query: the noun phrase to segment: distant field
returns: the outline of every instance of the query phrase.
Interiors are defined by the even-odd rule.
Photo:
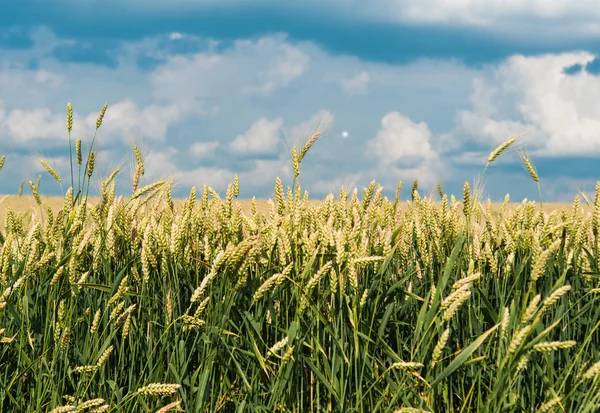
[[[0,228],[4,228],[5,209],[9,207],[15,212],[20,212],[25,213],[33,211],[39,215],[39,208],[35,202],[33,196],[0,195]],[[57,211],[62,207],[63,201],[63,197],[42,197],[43,204],[52,206],[53,211]],[[543,207],[545,212],[549,213],[554,210],[560,211],[563,208],[571,209],[573,204],[567,203],[544,203]],[[258,211],[264,214],[268,213],[268,200],[257,200]],[[251,208],[251,200],[236,200],[233,202],[238,202],[241,206],[244,212],[249,213]],[[588,206],[581,199],[581,207],[586,212],[593,212],[593,205]],[[495,212],[500,210],[501,203],[494,203],[492,208]],[[99,197],[89,198],[90,204],[94,205],[99,201]],[[177,199],[175,202],[176,209],[184,199]],[[521,203],[509,203],[509,209],[517,206]],[[317,204],[323,201],[319,199],[315,199],[310,201]],[[45,207],[42,214],[46,217]],[[403,201],[402,205],[408,204]]]
[[[39,215],[40,210],[33,197],[34,196],[25,196],[20,197],[16,195],[0,195],[0,228],[4,228],[5,209],[9,207],[15,212],[27,213],[32,211]],[[63,197],[42,197],[42,202],[46,205],[50,205],[55,212],[62,208],[63,202]],[[265,214],[269,212],[268,200],[257,200],[258,212]],[[236,200],[233,202],[238,202],[241,206],[244,212],[250,213],[252,200]],[[93,205],[97,204],[101,198],[98,197],[89,198],[89,203]],[[176,210],[185,199],[174,199],[175,206]],[[43,209],[43,216],[46,217],[45,206]],[[321,202],[321,200],[315,200],[311,202],[317,203]]]

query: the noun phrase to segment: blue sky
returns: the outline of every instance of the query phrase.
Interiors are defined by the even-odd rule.
[[[517,137],[520,149],[526,149],[540,174],[544,201],[570,202],[580,189],[590,197],[600,176],[600,59],[600,0],[379,0],[295,1],[175,0],[39,1],[23,0],[5,5],[0,16],[0,154],[9,154],[0,176],[0,193],[16,193],[22,179],[33,180],[42,175],[41,193],[61,196],[61,190],[42,169],[38,159],[43,156],[68,181],[69,161],[65,121],[67,101],[72,103],[75,114],[72,138],[90,142],[98,113],[105,101],[109,106],[97,139],[99,176],[107,176],[115,166],[122,166],[117,192],[130,194],[133,142],[141,147],[146,163],[145,183],[176,173],[176,196],[186,196],[193,184],[199,189],[205,182],[222,193],[236,171],[240,176],[240,198],[271,198],[276,175],[291,186],[293,178],[289,150],[294,141],[301,145],[321,123],[325,133],[307,155],[301,167],[300,183],[316,199],[341,188],[362,190],[373,178],[385,187],[385,194],[392,198],[397,180],[405,181],[404,200],[415,178],[425,193],[434,190],[438,182],[460,199],[465,180],[473,184],[482,170],[490,150],[511,137]],[[485,196],[500,202],[508,192],[515,203],[525,198],[538,200],[537,189],[521,165],[517,150],[509,151],[486,172]]]

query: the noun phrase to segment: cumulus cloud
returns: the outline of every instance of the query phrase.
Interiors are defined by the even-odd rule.
[[[596,58],[591,53],[581,52],[577,53],[550,54],[538,56],[513,56],[498,66],[488,78],[481,78],[475,83],[472,101],[474,107],[470,110],[459,111],[457,115],[457,130],[466,133],[475,140],[499,144],[520,131],[526,131],[528,143],[537,148],[535,154],[551,156],[582,155],[587,156],[600,154],[600,117],[600,104],[597,98],[600,92],[600,76],[586,71],[585,67]],[[565,74],[565,69],[577,64],[582,66],[583,70],[575,74]],[[488,89],[488,93],[481,93],[482,89]]]
[[[346,193],[351,193],[354,189],[358,187],[357,183],[361,177],[361,173],[354,173],[356,174],[351,174],[345,177],[341,177],[330,179],[320,179],[315,182],[311,185],[311,189],[324,194],[333,194],[337,196],[339,193],[341,188],[343,187]]]
[[[197,104],[184,102],[168,105],[150,105],[142,109],[131,99],[127,98],[110,106],[103,119],[102,132],[106,135],[105,139],[136,140],[144,138],[164,142],[168,126],[179,121],[192,114],[205,115],[209,113]],[[0,131],[5,137],[21,144],[37,139],[60,141],[65,140],[67,136],[66,123],[66,112],[55,112],[46,107],[25,110],[19,109],[6,110],[1,108],[2,102],[0,100]],[[95,111],[83,117],[74,109],[73,134],[81,134],[85,136],[91,136],[95,129],[99,111]]]
[[[173,175],[178,176],[181,172],[177,167],[175,160],[181,157],[181,154],[175,148],[169,147],[164,147],[160,151],[154,150],[150,150],[146,153],[143,154],[145,171],[145,179],[152,181],[156,179],[164,179]],[[132,169],[132,175],[133,173],[133,167]]]
[[[293,43],[280,35],[250,40],[236,40],[219,49],[207,43],[217,41],[165,34],[154,44],[152,38],[126,44],[119,55],[119,68],[112,70],[88,63],[58,62],[46,50],[0,51],[1,60],[23,62],[0,66],[0,88],[4,102],[0,102],[0,152],[7,141],[23,149],[63,145],[66,140],[65,103],[71,99],[75,110],[73,137],[91,138],[101,104],[108,100],[109,106],[100,133],[99,145],[110,140],[110,160],[122,157],[131,142],[149,138],[158,147],[147,156],[147,179],[177,174],[184,186],[208,184],[223,191],[238,167],[242,184],[261,198],[271,193],[275,176],[289,176],[291,162],[282,140],[302,143],[320,126],[324,126],[325,136],[302,165],[302,186],[321,194],[339,190],[344,177],[385,183],[390,191],[398,180],[416,179],[434,186],[438,179],[464,182],[464,170],[451,175],[452,162],[466,169],[483,163],[489,152],[477,153],[484,146],[491,148],[514,135],[526,134],[531,154],[571,156],[600,154],[598,139],[600,129],[599,76],[585,69],[595,59],[591,53],[567,53],[555,55],[514,56],[501,62],[475,68],[454,60],[423,59],[400,65],[365,62],[355,56],[331,54],[314,43]],[[142,71],[136,64],[140,50],[154,50],[157,66]],[[576,74],[564,74],[564,68],[580,64],[584,69]],[[163,44],[186,43],[181,54]],[[214,157],[224,149],[244,156]],[[24,62],[35,60],[41,69],[29,70]],[[345,95],[368,94],[368,99],[347,99]],[[351,139],[336,139],[345,130],[350,131]]]
[[[263,190],[267,188],[272,191],[277,176],[283,179],[292,177],[292,170],[290,161],[282,156],[281,158],[273,160],[267,160],[259,159],[254,161],[254,167],[252,170],[239,173],[240,186],[244,185],[244,189],[259,189]]]
[[[493,18],[514,16],[535,17],[554,19],[566,16],[587,17],[591,15],[596,17],[600,16],[600,0],[509,0],[402,0],[338,0],[335,11],[339,14],[350,17],[364,16],[372,18],[384,18],[405,21],[434,22],[457,21],[476,22],[486,22]],[[227,4],[233,6],[245,3],[241,0],[157,0],[150,2],[138,0],[129,0],[127,4],[129,8],[143,12],[165,11],[185,7],[199,9],[208,5],[219,4]],[[314,10],[317,6],[321,9],[331,7],[315,0],[293,0],[288,2],[295,6],[294,10]],[[269,5],[280,3],[275,0],[257,0],[256,4]],[[116,0],[108,0],[107,3],[122,4]],[[77,3],[72,0],[61,0],[68,3]]]
[[[395,186],[399,180],[409,181],[417,179],[423,188],[433,188],[441,179],[447,180],[451,175],[452,168],[445,159],[441,158],[438,151],[431,146],[436,137],[432,133],[425,122],[415,122],[398,112],[390,112],[381,119],[381,126],[375,137],[367,142],[366,148],[372,158],[376,158],[376,163],[362,175],[377,177],[377,181],[388,188]]]
[[[494,18],[515,16],[526,17],[556,18],[571,15],[585,16],[596,7],[600,6],[600,2],[596,0],[584,0],[577,2],[566,0],[514,0],[510,1],[496,0],[429,0],[396,2],[389,0],[377,0],[373,2],[389,10],[396,11],[398,16],[402,13],[403,19],[424,22],[439,22],[456,21],[480,24],[484,24],[492,22]]]
[[[193,186],[200,187],[205,183],[217,191],[222,191],[233,178],[233,172],[225,168],[213,167],[201,167],[191,170],[183,171],[177,175],[177,182],[187,188]]]
[[[424,160],[432,157],[433,153],[430,141],[432,134],[427,125],[423,122],[416,123],[407,117],[397,112],[392,112],[381,118],[381,127],[374,138],[368,144],[368,148],[372,153],[378,157],[378,160],[387,165],[391,165],[403,160],[409,160],[413,161],[417,159],[419,163]]]
[[[263,95],[272,93],[279,89],[289,86],[292,82],[305,73],[309,66],[309,57],[300,49],[287,43],[284,35],[264,37],[255,41],[239,40],[234,43],[233,47],[220,54],[214,53],[197,53],[191,56],[172,56],[151,75],[154,97],[159,100],[176,101],[183,99],[229,99],[256,94]]]
[[[131,139],[139,139],[143,137],[162,142],[165,141],[168,126],[183,119],[188,116],[194,114],[206,115],[208,112],[194,102],[184,101],[177,103],[166,105],[160,105],[152,104],[142,109],[131,99],[127,98],[124,100],[112,105],[110,110],[106,112],[103,122],[103,131],[114,136],[118,136]],[[91,114],[86,117],[86,125],[95,125],[98,114]]]
[[[35,139],[56,139],[66,134],[66,123],[64,115],[55,114],[49,108],[40,108],[38,109],[28,110],[14,109],[7,112],[3,110],[0,117],[0,129],[5,138],[15,141],[26,142]]]
[[[340,83],[343,91],[350,95],[366,94],[370,78],[369,74],[365,71],[362,71],[353,77],[341,80]]]
[[[281,44],[279,47],[279,52],[267,70],[259,72],[258,77],[261,84],[244,88],[243,93],[251,94],[255,93],[262,94],[268,94],[277,88],[286,87],[293,81],[300,76],[307,70],[309,63],[308,56],[298,49],[288,44]],[[271,40],[263,38],[257,43],[257,48],[272,47]],[[252,43],[248,42],[248,46],[253,47]]]
[[[0,89],[2,92],[2,99],[14,106],[18,106],[21,108],[28,106],[39,106],[41,101],[46,100],[48,96],[53,94],[65,86],[68,81],[68,77],[64,74],[58,73],[43,69],[32,70],[26,68],[24,64],[15,63],[11,64],[0,64]],[[7,61],[9,57],[0,55],[0,60]],[[10,96],[10,100],[6,99]]]
[[[218,192],[224,191],[229,183],[232,182],[234,173],[238,173],[240,184],[243,191],[272,189],[276,177],[288,178],[292,175],[291,166],[285,157],[265,160],[261,159],[254,160],[251,169],[239,172],[234,169],[215,166],[209,167],[204,166],[183,170],[176,163],[177,157],[181,155],[175,148],[168,147],[158,151],[151,151],[145,155],[146,174],[145,179],[150,182],[154,180],[174,177],[176,187],[182,187],[188,191],[191,186],[201,187],[205,183],[210,186]]]
[[[280,132],[283,122],[283,118],[277,118],[271,121],[264,117],[259,119],[243,134],[237,136],[229,145],[230,148],[233,152],[251,154],[258,154],[271,153],[275,151],[280,138]]]
[[[291,137],[291,140],[299,146],[303,145],[318,129],[321,133],[326,132],[327,129],[332,127],[333,123],[333,117],[330,111],[323,109],[315,114],[308,120],[286,128],[285,133],[287,137]]]
[[[528,33],[534,36],[539,35],[539,31],[531,28],[537,27],[546,34],[569,36],[600,33],[598,22],[600,18],[600,0],[582,0],[578,1],[564,0],[412,0],[405,1],[387,0],[372,0],[367,2],[360,0],[347,0],[352,3],[354,12],[346,13],[350,19],[358,17],[401,23],[442,23],[447,25],[472,26],[489,28],[509,34],[515,34],[515,30],[521,35]]]
[[[200,157],[204,157],[211,156],[219,145],[219,141],[211,141],[209,142],[199,142],[195,143],[190,146],[189,151],[193,156]]]

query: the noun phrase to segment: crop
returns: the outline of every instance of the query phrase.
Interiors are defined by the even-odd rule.
[[[179,209],[171,197],[172,181],[162,180],[139,187],[144,171],[142,153],[134,146],[136,164],[131,198],[114,197],[116,170],[100,184],[101,201],[93,207],[86,202],[96,160],[92,141],[84,163],[80,140],[75,141],[75,159],[79,172],[76,194],[73,173],[60,210],[47,209],[45,222],[33,215],[25,226],[23,213],[6,209],[5,231],[0,233],[0,407],[2,411],[98,412],[103,411],[297,412],[596,411],[600,405],[600,307],[599,303],[600,181],[595,188],[594,213],[584,216],[576,196],[572,209],[548,214],[526,200],[512,211],[507,208],[508,195],[499,213],[492,212],[491,203],[480,203],[481,187],[465,184],[462,203],[440,191],[441,203],[419,195],[416,180],[406,209],[400,205],[401,181],[393,201],[383,197],[383,188],[372,181],[360,197],[341,188],[338,200],[331,194],[318,205],[310,204],[298,181],[302,159],[319,137],[318,131],[300,148],[292,147],[294,183],[285,189],[277,177],[268,215],[258,214],[254,198],[251,214],[244,213],[237,202],[240,181],[235,175],[223,198],[204,184],[198,200],[195,186]],[[491,152],[486,167],[514,142],[514,138]],[[28,182],[41,212],[44,205],[35,182]],[[63,179],[44,161],[43,165],[61,186]],[[530,159],[524,156],[525,167],[540,181]],[[72,107],[67,105],[67,130],[72,129]],[[95,127],[99,130],[107,105],[103,107]]]

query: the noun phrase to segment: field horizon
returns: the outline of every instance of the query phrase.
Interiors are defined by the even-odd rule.
[[[15,212],[24,212],[23,208],[39,210],[33,195],[20,195],[0,194],[0,219],[4,218],[4,208],[9,207]],[[559,211],[564,208],[571,209],[574,204],[563,202],[543,202],[543,210],[548,214],[554,210]],[[63,206],[64,197],[58,196],[41,196],[43,204],[51,206],[54,211]],[[270,198],[256,198],[258,212],[264,213],[268,213],[268,200],[276,201],[274,197]],[[243,211],[247,213],[250,211],[252,199],[244,199],[238,198],[233,201],[240,204]],[[587,205],[583,199],[580,199],[580,206],[586,214],[594,210],[594,204]],[[88,197],[89,205],[95,205],[100,201],[101,197],[93,196]],[[180,198],[172,197],[176,207],[189,199],[187,198]],[[502,202],[492,202],[492,210],[496,212],[500,210]],[[512,201],[508,203],[508,208],[511,209],[522,204],[522,201]],[[317,204],[324,201],[326,198],[309,199],[309,202]],[[528,202],[535,201],[538,206],[540,205],[539,200],[526,198]],[[400,205],[408,205],[411,201],[400,201]],[[462,194],[455,196],[458,202],[461,202]],[[338,201],[338,196],[334,194],[334,198]],[[124,201],[130,198],[123,196]],[[196,200],[196,205],[202,201]],[[442,201],[436,200],[436,205]],[[481,200],[482,205],[487,201]],[[359,191],[359,196],[363,194]]]

